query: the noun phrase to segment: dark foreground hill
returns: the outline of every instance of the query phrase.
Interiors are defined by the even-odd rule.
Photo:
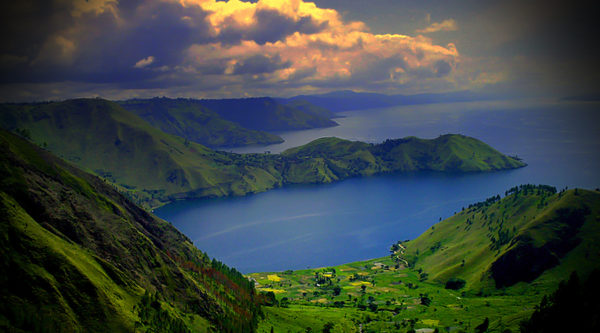
[[[190,240],[165,221],[158,219],[135,205],[102,179],[79,170],[13,134],[0,131],[0,316],[0,331],[15,332],[131,332],[135,330],[168,332],[211,331],[253,331],[260,311],[253,284],[236,271],[208,258],[204,253],[194,247]]]

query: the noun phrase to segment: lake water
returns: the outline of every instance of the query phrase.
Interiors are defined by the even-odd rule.
[[[459,133],[480,139],[503,153],[521,156],[529,165],[521,169],[488,173],[460,174],[425,173],[380,176],[345,180],[334,184],[291,186],[245,197],[211,199],[176,202],[156,210],[155,214],[171,223],[193,240],[198,248],[245,273],[326,266],[387,255],[390,245],[398,240],[415,238],[441,218],[449,217],[463,207],[504,191],[513,186],[526,183],[547,184],[562,188],[566,186],[594,189],[600,186],[600,104],[586,103],[518,102],[485,102],[420,105],[345,112],[336,121],[341,125],[331,128],[279,133],[287,142],[266,147],[247,147],[233,150],[237,152],[278,152],[324,136],[336,136],[348,139],[375,142],[408,136],[431,138],[447,133]]]

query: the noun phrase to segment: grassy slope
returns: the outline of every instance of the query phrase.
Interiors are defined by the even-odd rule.
[[[478,140],[458,135],[447,135],[431,140],[412,138],[392,140],[376,145],[333,138],[318,139],[306,145],[291,149],[279,155],[261,154],[234,154],[210,150],[203,146],[160,131],[115,103],[99,99],[80,99],[62,102],[24,105],[1,105],[0,124],[9,129],[26,128],[31,134],[31,140],[84,169],[100,176],[117,185],[138,203],[148,207],[154,207],[176,199],[238,195],[259,192],[287,184],[300,183],[326,183],[352,177],[394,172],[429,170],[458,172],[495,170],[519,167],[525,164],[501,154]]]
[[[284,142],[280,137],[266,132],[247,129],[238,124],[224,119],[216,113],[203,106],[196,100],[182,99],[155,98],[141,100],[137,99],[118,102],[122,107],[133,112],[154,126],[167,133],[179,136],[210,147],[228,147],[258,144],[271,144]]]
[[[7,330],[39,331],[132,331],[137,322],[142,322],[138,315],[140,300],[145,291],[158,294],[158,303],[163,312],[161,319],[163,325],[171,325],[176,322],[196,331],[204,331],[214,327],[234,330],[251,327],[257,310],[253,296],[253,289],[242,276],[225,268],[216,266],[183,235],[165,221],[159,220],[133,204],[102,180],[77,169],[10,133],[0,131],[0,213],[2,217],[0,245],[1,262],[0,267],[0,327]]]
[[[451,277],[458,277],[467,280],[467,289],[476,290],[513,285],[521,281],[526,282],[540,277],[545,279],[566,278],[573,269],[586,271],[594,267],[588,263],[600,263],[600,246],[597,241],[600,231],[597,218],[600,214],[600,193],[585,190],[569,191],[559,194],[552,194],[546,191],[533,190],[534,192],[525,194],[521,191],[488,206],[469,208],[432,227],[415,240],[406,243],[406,252],[404,256],[417,267],[421,267],[434,280],[444,282]],[[591,210],[582,220],[583,226],[577,226],[560,215],[565,209],[580,210],[588,206]],[[499,272],[494,273],[493,267],[516,255],[519,262],[510,262]],[[505,242],[499,242],[500,233],[506,234]]]
[[[257,273],[249,275],[257,281],[259,291],[273,291],[280,301],[284,296],[291,300],[289,308],[270,307],[259,327],[259,332],[268,332],[273,325],[276,332],[301,331],[310,325],[316,332],[328,321],[333,322],[335,332],[357,331],[361,323],[364,331],[408,331],[414,322],[414,328],[440,328],[453,327],[471,331],[487,317],[491,319],[490,331],[500,332],[507,328],[517,332],[520,321],[528,317],[543,295],[552,292],[560,281],[567,278],[574,269],[583,277],[596,267],[600,267],[600,246],[596,243],[600,235],[600,193],[578,189],[556,194],[538,190],[513,194],[497,202],[468,209],[437,224],[413,241],[405,242],[392,256],[325,268],[271,273]],[[493,263],[512,251],[520,251],[524,244],[531,243],[540,248],[548,248],[548,244],[563,243],[573,239],[581,239],[562,253],[554,252],[558,259],[556,266],[546,267],[530,282],[522,281],[496,290],[493,276],[490,272]],[[498,240],[498,230],[512,230],[513,225],[516,230],[499,250],[491,250],[492,242],[488,236],[490,226],[494,231],[491,235]],[[466,287],[457,291],[443,288],[449,277],[464,278],[467,282]],[[581,225],[573,218],[566,218],[565,209],[574,212],[586,206],[590,208]],[[506,271],[521,275],[518,262],[513,267],[505,266]],[[426,293],[432,302],[429,306],[422,305],[420,297]],[[577,232],[566,233],[565,225],[579,225]],[[316,272],[332,281],[321,282],[317,287]],[[340,295],[334,296],[334,288],[337,284],[341,289]],[[369,302],[378,306],[376,311],[369,311]],[[343,308],[336,308],[333,303],[344,301]],[[405,267],[405,258],[414,265]],[[363,284],[367,287],[364,293],[360,290]],[[325,275],[335,270],[335,275]],[[565,248],[554,246],[553,250]],[[498,219],[503,222],[500,229]],[[360,310],[361,303],[365,310]]]

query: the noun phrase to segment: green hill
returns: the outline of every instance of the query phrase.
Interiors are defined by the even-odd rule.
[[[415,240],[400,242],[392,245],[389,257],[379,258],[329,267],[292,271],[249,274],[257,283],[257,290],[273,297],[272,306],[264,308],[265,318],[259,324],[259,332],[269,332],[272,326],[276,332],[313,330],[318,331],[331,327],[333,332],[378,332],[382,331],[409,332],[419,329],[445,331],[470,332],[479,330],[493,332],[517,332],[522,324],[538,307],[543,296],[553,293],[561,280],[566,280],[574,271],[585,279],[600,266],[600,246],[597,242],[600,236],[600,192],[579,189],[559,192],[549,186],[524,185],[508,190],[505,198],[493,197],[483,202],[474,204],[455,215],[434,225]],[[574,323],[573,327],[588,327],[587,323]],[[583,304],[560,305],[593,308]],[[566,299],[585,299],[574,295]]]
[[[217,331],[253,331],[260,312],[253,285],[239,273],[209,258],[193,246],[190,240],[165,221],[160,220],[136,206],[101,179],[79,170],[10,133],[0,130],[0,214],[1,218],[0,257],[0,330],[8,332],[119,332],[146,331],[166,332]]]
[[[34,142],[83,169],[99,176],[116,185],[133,200],[147,208],[154,207],[179,199],[239,195],[264,191],[287,184],[304,183],[327,183],[357,176],[367,176],[384,173],[431,170],[449,172],[489,171],[521,167],[524,163],[503,155],[478,140],[460,135],[447,135],[431,140],[412,138],[389,140],[376,145],[333,138],[322,138],[300,147],[290,149],[278,155],[266,154],[235,154],[213,150],[180,137],[165,133],[113,102],[100,99],[79,99],[61,102],[28,104],[4,104],[0,106],[0,125],[28,137]]]
[[[203,146],[163,132],[113,102],[100,99],[80,99],[61,102],[24,105],[3,105],[1,124],[8,129],[26,128],[31,140],[89,172],[96,174],[119,186],[138,202],[150,206],[185,197],[201,197],[239,195],[272,188],[278,184],[277,173],[264,168],[246,164],[237,155],[214,151]]]
[[[354,176],[366,176],[384,173],[419,171],[470,172],[479,171],[489,171],[523,167],[524,163],[513,158],[503,155],[484,143],[476,139],[460,135],[445,135],[429,140],[412,137],[393,140],[387,140],[380,144],[369,144],[361,142],[356,142],[335,138],[322,138],[305,145],[284,151],[282,155],[294,161],[285,175],[286,179],[290,182],[305,182],[308,178],[316,182],[327,182]]]
[[[238,124],[224,119],[216,113],[201,105],[197,100],[183,99],[154,98],[152,99],[136,99],[118,102],[123,108],[138,115],[152,125],[167,133],[179,136],[192,141],[211,147],[228,147],[261,144],[272,144],[284,142],[279,136],[261,131],[247,129]]]
[[[600,226],[597,219],[600,214],[600,193],[578,189],[558,193],[552,187],[522,186],[511,189],[503,199],[493,198],[468,208],[448,219],[435,225],[418,238],[406,243],[405,257],[413,266],[422,268],[433,279],[442,283],[453,277],[464,279],[468,289],[502,288],[539,279],[565,279],[571,271],[576,269],[586,273],[600,263],[600,245],[596,244],[600,236]]]

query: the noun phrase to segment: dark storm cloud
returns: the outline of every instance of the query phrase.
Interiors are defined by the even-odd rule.
[[[271,73],[275,71],[283,68],[287,68],[291,66],[291,62],[282,62],[281,57],[277,55],[273,57],[268,57],[258,54],[260,55],[255,55],[241,61],[236,64],[233,71],[233,74],[241,74],[239,75],[248,74],[256,74]]]
[[[32,25],[27,29],[22,29],[23,37],[9,39],[27,39],[37,41],[28,48],[17,45],[6,53],[24,56],[29,60],[3,74],[3,82],[44,82],[70,80],[101,83],[112,82],[127,82],[145,80],[161,75],[160,71],[151,71],[133,67],[142,59],[151,57],[155,60],[148,67],[174,66],[181,63],[184,49],[194,43],[201,43],[210,40],[209,27],[205,19],[205,13],[199,8],[185,8],[176,3],[123,1],[119,3],[118,14],[108,10],[100,14],[86,13],[77,18],[70,15],[73,7],[50,8],[55,12],[54,19],[43,21],[48,27],[40,33],[36,26]],[[43,20],[42,12],[34,11],[37,16]],[[22,15],[27,16],[32,13],[21,11]],[[17,19],[10,25],[18,26]],[[60,54],[69,51],[73,54]]]
[[[282,40],[286,37],[296,32],[311,34],[319,32],[327,27],[327,22],[319,23],[315,22],[311,17],[303,17],[296,19],[287,16],[275,10],[263,9],[255,11],[253,19],[253,24],[249,27],[240,25],[232,18],[225,20],[224,29],[219,33],[218,40],[229,44],[236,44],[244,40],[252,40],[259,44],[271,43]]]

